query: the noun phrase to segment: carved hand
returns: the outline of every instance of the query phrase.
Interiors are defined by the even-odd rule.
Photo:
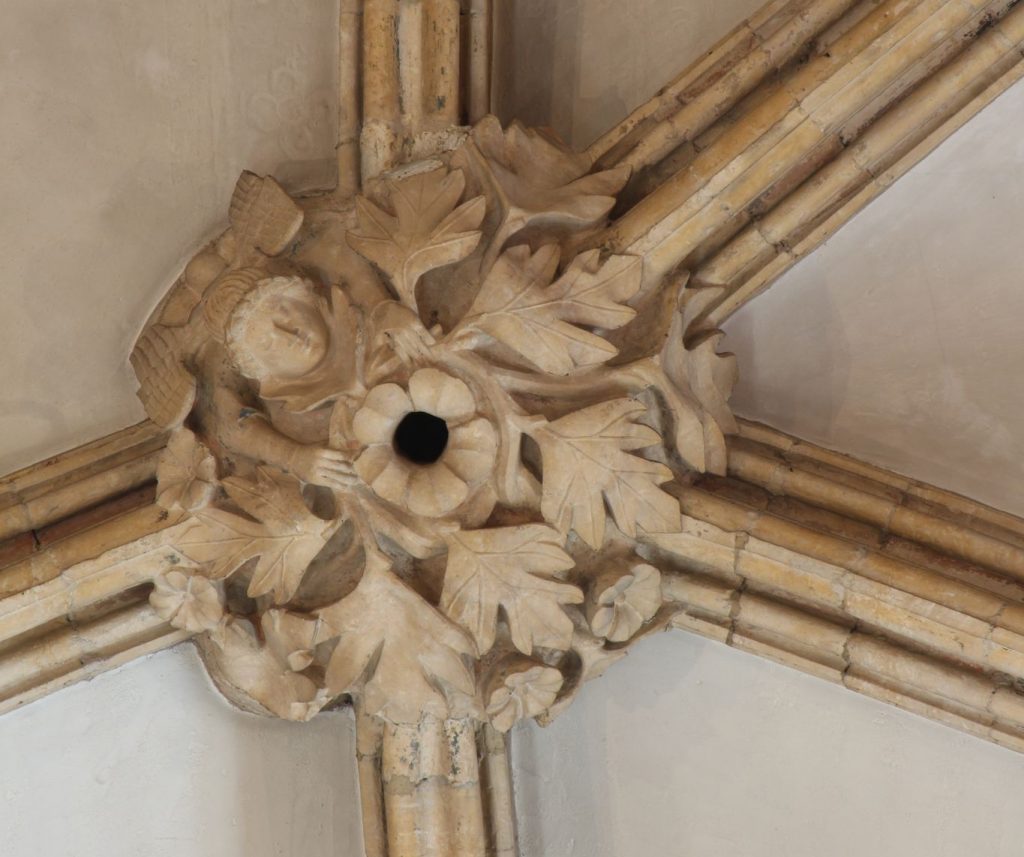
[[[412,365],[429,362],[431,350],[437,343],[434,333],[423,328],[420,324],[416,323],[403,327],[397,327],[386,332],[395,353],[404,365]]]
[[[356,479],[351,463],[342,451],[312,446],[301,446],[296,449],[291,458],[289,470],[305,482],[329,488],[341,489],[350,488]]]

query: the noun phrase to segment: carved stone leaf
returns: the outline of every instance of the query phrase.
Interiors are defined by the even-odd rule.
[[[199,442],[190,430],[181,427],[173,433],[158,462],[157,469],[157,480],[158,484],[157,503],[163,508],[173,511],[194,511],[204,506],[212,499],[216,486],[216,461],[206,446]]]
[[[416,309],[415,288],[421,276],[430,270],[460,261],[474,250],[480,239],[479,226],[486,212],[485,198],[477,197],[456,207],[466,185],[462,171],[447,172],[440,169],[388,182],[394,214],[390,214],[363,196],[357,199],[358,229],[349,233],[348,240],[351,247],[376,265],[389,276],[399,297],[411,309]]]
[[[617,349],[603,338],[576,325],[616,328],[629,322],[636,313],[624,303],[635,295],[641,284],[641,259],[629,256],[614,256],[601,265],[598,250],[589,251],[577,257],[562,276],[549,286],[560,261],[557,245],[546,245],[533,255],[527,246],[512,247],[500,257],[486,278],[465,322],[466,327],[484,332],[546,372],[561,375],[602,364],[617,354]]]
[[[617,525],[624,534],[634,537],[639,529],[649,532],[676,532],[682,524],[678,502],[657,486],[673,478],[671,472],[665,465],[643,459],[627,452],[658,443],[660,438],[653,429],[635,422],[634,418],[646,410],[642,404],[630,399],[617,399],[580,410],[531,431],[543,454],[543,487],[541,511],[547,521],[564,533],[574,530],[582,540],[595,549],[602,546],[606,524],[606,502]]]
[[[679,391],[696,399],[700,406],[696,412],[701,414],[703,441],[703,450],[698,463],[692,456],[686,460],[698,469],[722,475],[726,472],[726,447],[724,435],[737,432],[737,426],[727,402],[738,377],[735,355],[727,353],[719,354],[716,349],[719,341],[723,335],[721,331],[705,331],[690,337],[688,328],[706,293],[715,291],[710,289],[686,289],[680,299],[661,357],[661,363],[666,375]]]
[[[264,710],[284,719],[306,721],[315,715],[329,699],[311,679],[282,665],[269,647],[261,644],[249,622],[234,620],[229,622],[223,632],[200,642],[201,651],[217,680],[218,685],[232,701],[249,710]]]
[[[586,156],[575,154],[536,131],[514,122],[504,131],[496,117],[488,116],[476,125],[472,134],[472,142],[456,153],[452,163],[468,166],[502,211],[502,223],[497,234],[499,244],[538,221],[562,229],[581,230],[597,225],[613,207],[616,195],[629,176],[629,168],[623,167],[589,174],[590,163]]]
[[[318,613],[329,629],[324,638],[339,637],[327,669],[326,684],[332,697],[345,692],[361,693],[364,711],[396,723],[417,723],[424,714],[440,718],[480,715],[480,705],[476,698],[475,677],[462,657],[475,655],[474,643],[465,633],[389,571],[371,565],[352,594]]]
[[[495,640],[498,609],[505,609],[514,646],[525,654],[531,654],[535,646],[565,650],[572,638],[573,624],[562,608],[561,604],[582,603],[583,593],[574,586],[553,580],[549,576],[571,569],[575,562],[563,549],[564,538],[552,528],[539,524],[515,527],[459,532],[449,537],[449,552],[441,603],[444,612],[471,632],[481,655],[490,650]]]
[[[284,603],[294,595],[309,564],[320,551],[338,524],[318,518],[307,509],[302,499],[299,483],[292,479],[274,474],[264,468],[257,468],[257,484],[235,477],[224,480],[224,486],[230,496],[254,521],[221,509],[210,508],[197,513],[197,524],[181,537],[176,546],[194,563],[213,563],[206,573],[213,578],[227,577],[247,561],[259,557],[247,592],[252,598],[270,593],[276,603]]]

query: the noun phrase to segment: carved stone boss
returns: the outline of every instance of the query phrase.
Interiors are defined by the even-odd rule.
[[[661,568],[671,567],[682,522],[678,498],[694,473],[726,471],[725,433],[736,430],[726,402],[736,374],[732,357],[716,354],[717,333],[687,336],[689,322],[703,309],[702,290],[682,289],[686,276],[644,283],[642,259],[585,248],[606,220],[629,171],[589,172],[589,162],[537,132],[486,117],[451,149],[371,180],[354,201],[291,199],[273,179],[242,174],[230,204],[230,228],[192,260],[135,345],[132,360],[149,417],[173,433],[158,469],[158,502],[179,522],[165,533],[174,569],[158,578],[150,601],[173,626],[201,634],[199,647],[218,687],[243,708],[301,721],[346,700],[356,705],[362,754],[374,757],[385,805],[365,831],[369,853],[407,853],[398,844],[423,836],[425,789],[442,788],[448,810],[428,836],[461,854],[483,849],[487,799],[478,781],[476,738],[506,732],[521,718],[550,719],[640,635],[665,626],[673,611],[661,592]],[[653,320],[635,306],[663,307]]]

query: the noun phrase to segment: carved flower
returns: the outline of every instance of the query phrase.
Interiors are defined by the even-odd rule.
[[[487,702],[487,711],[492,727],[501,732],[507,732],[519,720],[536,716],[552,706],[563,683],[563,676],[557,669],[521,659],[517,659],[496,675]]]
[[[662,603],[660,573],[656,567],[646,564],[640,564],[616,579],[601,575],[594,583],[588,615],[593,633],[612,642],[623,642],[629,639],[648,621],[654,616]]]
[[[435,368],[417,370],[408,381],[408,390],[394,383],[382,384],[372,389],[353,419],[355,438],[367,447],[355,463],[355,470],[363,481],[381,498],[423,516],[442,517],[454,511],[493,475],[496,451],[496,434],[491,422],[477,415],[477,404],[468,386],[460,380]]]
[[[173,627],[196,633],[212,630],[218,626],[223,615],[223,608],[218,590],[209,580],[202,576],[190,575],[175,570],[156,578],[154,590],[150,595],[150,603],[159,616],[169,622]]]

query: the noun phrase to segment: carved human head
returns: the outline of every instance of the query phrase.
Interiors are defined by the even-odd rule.
[[[233,359],[244,375],[256,380],[270,378],[285,380],[299,378],[319,365],[327,355],[330,335],[321,307],[322,301],[311,282],[300,276],[268,278],[260,281],[239,300],[228,320],[226,330],[226,344]]]

